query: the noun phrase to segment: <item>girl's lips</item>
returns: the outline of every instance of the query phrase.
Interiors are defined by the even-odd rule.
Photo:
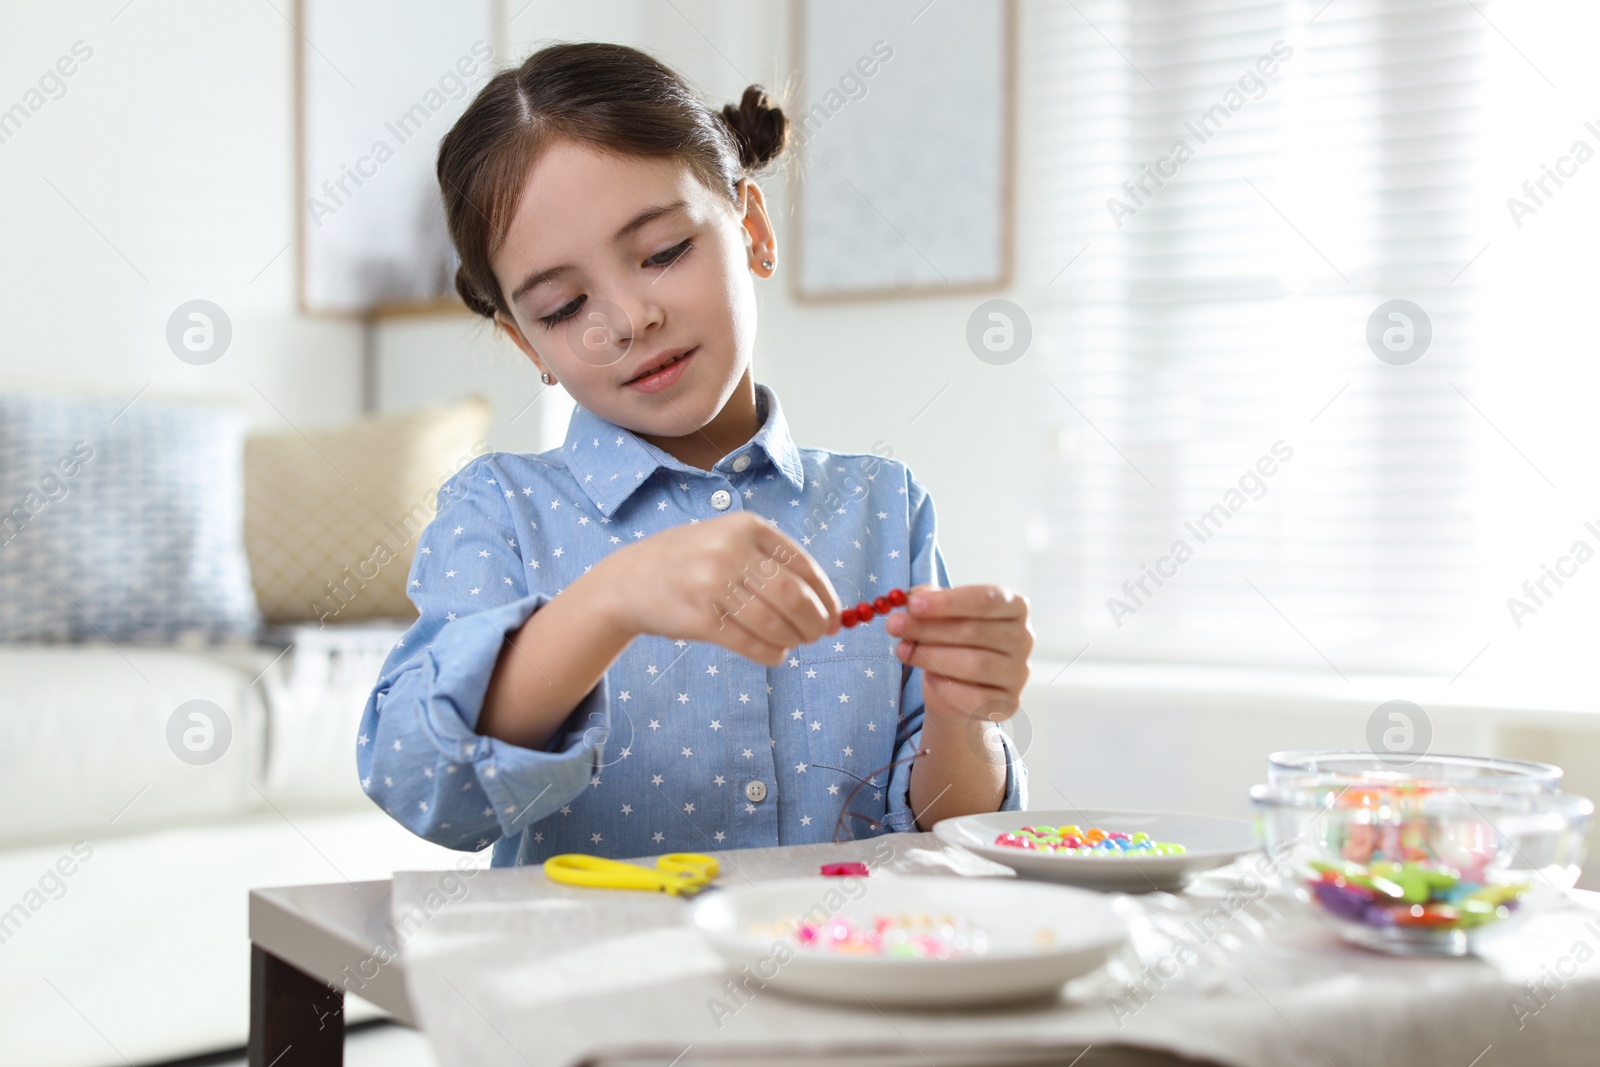
[[[679,380],[698,351],[698,345],[675,362],[652,374],[626,383],[626,387],[649,393],[660,392],[670,387]]]

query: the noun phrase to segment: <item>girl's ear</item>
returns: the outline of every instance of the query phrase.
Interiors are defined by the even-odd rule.
[[[776,236],[765,206],[764,196],[759,186],[751,178],[742,178],[739,184],[740,200],[743,212],[739,221],[745,237],[750,256],[752,269],[758,269],[758,273],[771,274],[771,270],[759,270],[756,265],[764,261],[776,261]]]

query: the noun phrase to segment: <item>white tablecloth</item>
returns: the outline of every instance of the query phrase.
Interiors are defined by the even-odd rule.
[[[1181,894],[1154,893],[1126,898],[1135,916],[1131,943],[1103,969],[1067,985],[1056,1002],[972,1012],[917,1012],[804,1002],[765,989],[743,1001],[729,997],[722,960],[683,921],[687,902],[660,894],[568,888],[549,882],[538,867],[464,872],[399,872],[394,879],[394,910],[412,1002],[443,1067],[728,1063],[990,1064],[1040,1062],[1039,1050],[1118,1046],[1160,1050],[1239,1067],[1497,1067],[1553,1067],[1600,1062],[1600,894],[1574,893],[1568,906],[1525,918],[1470,959],[1395,958],[1346,946],[1289,898],[1265,892],[1252,857],[1202,877]],[[719,853],[722,885],[816,874],[820,863],[882,856],[881,843],[869,842]],[[1010,872],[923,833],[893,837],[894,855],[873,867],[872,878],[938,875],[1009,876]]]

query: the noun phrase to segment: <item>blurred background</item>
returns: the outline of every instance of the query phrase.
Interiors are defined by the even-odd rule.
[[[1270,751],[1303,747],[1499,754],[1561,763],[1572,792],[1600,792],[1600,708],[1595,682],[1600,540],[1595,299],[1600,272],[1600,77],[1590,55],[1600,13],[1577,0],[915,0],[874,5],[716,0],[411,0],[102,0],[60,6],[0,0],[0,783],[0,1061],[33,1064],[157,1063],[242,1046],[248,985],[244,895],[250,886],[365,879],[457,861],[376,812],[354,782],[350,740],[382,655],[407,620],[407,548],[441,481],[481,450],[544,451],[562,440],[572,405],[506,342],[453,302],[431,175],[437,141],[486,77],[550,42],[606,39],[650,50],[720,107],[760,83],[797,125],[795,153],[761,182],[780,235],[778,274],[760,285],[755,377],[774,388],[800,444],[902,458],[932,492],[952,580],[1010,585],[1030,596],[1038,645],[1015,735],[1029,763],[1033,805],[1173,809],[1242,816]],[[376,1028],[350,1054],[426,1063],[416,1035]]]

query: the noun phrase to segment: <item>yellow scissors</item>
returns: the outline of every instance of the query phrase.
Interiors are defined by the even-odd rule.
[[[542,864],[547,877],[554,881],[577,886],[660,891],[673,895],[694,894],[719,874],[719,863],[711,856],[691,853],[673,853],[659,857],[654,869],[586,854],[561,854],[548,859]]]

